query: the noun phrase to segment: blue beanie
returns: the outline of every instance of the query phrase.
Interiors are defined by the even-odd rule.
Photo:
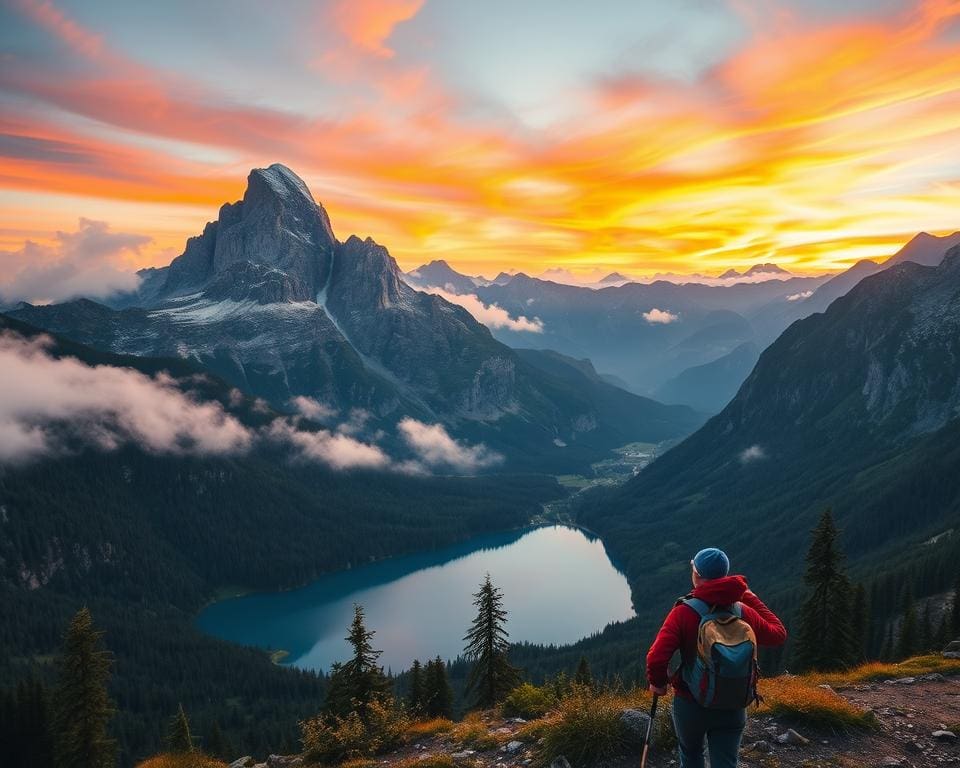
[[[697,573],[704,579],[714,579],[723,577],[727,575],[729,571],[730,565],[728,557],[722,550],[715,548],[707,548],[698,552],[693,559],[693,565]]]

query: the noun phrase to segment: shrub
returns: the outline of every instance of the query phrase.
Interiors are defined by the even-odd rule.
[[[406,734],[413,738],[417,738],[434,735],[451,731],[454,727],[454,723],[449,719],[440,717],[413,722],[407,728]]]
[[[893,678],[916,676],[937,672],[946,675],[960,675],[960,659],[947,659],[935,653],[911,658],[899,663],[890,663],[872,662],[845,671],[829,674],[812,674],[807,677],[812,681],[838,686],[860,682],[881,680]]]
[[[521,717],[527,719],[539,718],[557,705],[557,698],[553,690],[546,687],[538,687],[526,682],[513,689],[506,698],[502,706],[502,713],[508,717]]]
[[[190,753],[162,754],[150,758],[138,764],[136,768],[227,768],[227,763],[205,755],[201,752],[195,751]]]
[[[622,711],[628,704],[623,696],[604,691],[595,693],[588,687],[573,685],[570,694],[561,699],[556,714],[546,720],[542,733],[544,762],[548,763],[560,755],[565,755],[574,766],[591,765],[601,760],[623,754],[627,751],[627,740],[621,720]]]
[[[391,698],[373,699],[366,707],[366,718],[362,719],[355,710],[346,716],[319,716],[301,722],[301,737],[307,761],[328,764],[372,756],[388,749],[400,742],[410,724],[408,718]]]
[[[476,713],[471,713],[451,731],[451,738],[465,747],[474,749],[478,751],[488,751],[498,748],[501,743],[496,736],[490,733],[487,726]]]
[[[844,698],[831,690],[818,687],[815,681],[804,677],[782,676],[765,680],[762,687],[764,702],[756,712],[763,714],[770,714],[817,728],[824,728],[839,731],[873,728],[875,724],[873,717],[857,708]]]

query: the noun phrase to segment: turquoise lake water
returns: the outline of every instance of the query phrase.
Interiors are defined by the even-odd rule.
[[[561,526],[544,527],[484,536],[441,550],[393,558],[325,576],[302,588],[283,592],[255,594],[224,600],[205,608],[196,621],[206,633],[237,643],[288,652],[285,662],[304,669],[328,670],[332,662],[350,658],[345,637],[357,602],[364,607],[368,629],[375,630],[374,646],[383,650],[381,664],[395,671],[408,668],[414,657],[423,661],[438,655],[451,660],[463,651],[463,637],[475,613],[472,598],[487,572],[503,592],[511,641],[564,644],[586,637],[614,621],[629,619],[633,613],[627,580],[612,564],[601,541],[577,529]]]

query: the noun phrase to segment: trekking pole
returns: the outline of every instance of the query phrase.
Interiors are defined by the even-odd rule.
[[[653,723],[655,719],[659,695],[655,694],[653,696],[648,725],[644,739],[640,768],[645,768],[652,734]]]

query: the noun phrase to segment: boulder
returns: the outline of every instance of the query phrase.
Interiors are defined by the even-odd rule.
[[[635,746],[642,744],[646,736],[650,721],[650,717],[648,713],[644,711],[636,709],[626,709],[622,711],[620,718],[628,743]]]
[[[512,740],[506,744],[504,748],[507,753],[514,754],[520,751],[524,747],[523,742],[516,740]]]
[[[917,678],[913,677],[902,677],[904,678],[891,679],[885,680],[885,683],[889,685],[911,685],[915,683]]]
[[[252,756],[245,756],[234,760],[231,764],[230,762],[229,768],[250,768],[255,762]]]
[[[949,642],[948,644],[944,649],[945,652],[960,652],[960,639]]]
[[[285,756],[273,754],[267,757],[266,765],[270,768],[299,768],[303,765],[304,761],[302,757],[297,755],[291,755]]]
[[[565,756],[561,755],[553,760],[550,764],[549,768],[572,768],[568,760]]]
[[[958,738],[954,732],[947,730],[934,730],[931,735],[935,738],[942,741],[953,742]]]
[[[759,740],[748,746],[748,751],[753,751],[761,753],[769,753],[773,752],[773,746],[765,740]]]
[[[777,737],[777,741],[782,744],[788,744],[798,746],[803,746],[809,744],[809,740],[792,729],[789,729],[785,732]]]

